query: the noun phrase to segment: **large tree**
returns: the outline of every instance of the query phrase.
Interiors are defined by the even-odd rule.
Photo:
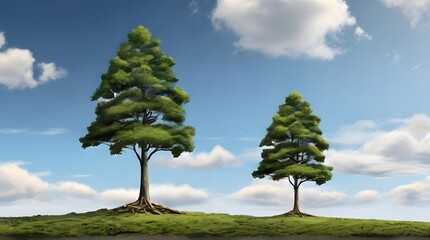
[[[182,105],[190,100],[186,92],[174,85],[178,80],[172,70],[175,63],[171,57],[164,55],[160,48],[160,41],[152,36],[150,32],[142,26],[138,26],[128,34],[128,41],[121,44],[106,73],[101,76],[101,83],[92,96],[92,101],[98,101],[95,112],[97,116],[95,121],[88,127],[88,133],[80,139],[83,148],[107,144],[111,154],[120,154],[126,149],[133,151],[140,164],[140,188],[139,195],[136,201],[125,205],[116,210],[122,211],[145,212],[158,214],[163,213],[179,213],[178,211],[150,201],[148,178],[148,162],[157,151],[170,151],[173,157],[177,157],[184,151],[191,152],[194,148],[193,138],[195,131],[193,127],[184,125],[184,112]]]
[[[303,216],[308,215],[300,211],[299,204],[299,188],[304,182],[313,181],[319,186],[332,178],[332,168],[323,164],[325,158],[323,151],[328,149],[329,145],[327,141],[321,136],[322,132],[319,126],[320,118],[313,114],[309,103],[303,100],[301,95],[294,90],[285,100],[284,104],[280,105],[278,111],[273,118],[272,124],[267,129],[267,133],[260,143],[260,147],[264,147],[261,154],[262,159],[257,170],[252,173],[253,178],[262,178],[269,176],[276,181],[287,178],[294,190],[294,205],[292,210],[285,214],[289,214]]]

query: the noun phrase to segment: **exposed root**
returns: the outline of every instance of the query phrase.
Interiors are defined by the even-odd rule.
[[[182,214],[180,211],[173,209],[163,205],[157,203],[147,202],[141,203],[143,202],[136,201],[131,203],[130,203],[114,209],[112,210],[122,213],[128,212],[135,213],[146,213],[159,215],[162,214]]]
[[[306,217],[317,217],[315,216],[310,214],[304,213],[300,211],[296,210],[292,210],[288,212],[277,216],[291,216]]]

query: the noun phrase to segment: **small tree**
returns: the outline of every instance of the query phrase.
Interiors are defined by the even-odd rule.
[[[194,149],[193,137],[195,133],[194,128],[184,125],[184,112],[182,105],[190,100],[186,92],[174,85],[178,80],[171,69],[175,64],[173,59],[163,54],[160,48],[160,41],[152,37],[150,32],[142,26],[138,26],[128,34],[128,41],[120,45],[117,55],[111,60],[107,73],[102,75],[100,85],[92,96],[92,101],[99,100],[95,111],[97,118],[88,128],[88,134],[80,139],[83,148],[107,144],[112,155],[121,153],[126,149],[133,150],[140,164],[140,188],[139,195],[136,201],[116,209],[120,211],[145,212],[158,214],[163,213],[179,213],[178,211],[150,201],[149,190],[148,162],[157,151],[170,151],[175,158],[185,151],[190,152]]]
[[[328,149],[329,145],[327,141],[322,138],[322,132],[319,127],[320,118],[312,114],[312,111],[308,102],[302,100],[301,96],[298,92],[294,91],[285,99],[285,104],[280,105],[277,113],[273,118],[273,122],[267,129],[267,133],[260,143],[260,147],[267,147],[262,152],[261,156],[263,159],[260,163],[258,169],[251,174],[255,178],[261,178],[268,176],[277,181],[286,178],[292,186],[294,190],[294,205],[292,210],[287,213],[288,214],[303,216],[307,214],[301,212],[299,206],[299,188],[303,182],[314,181],[318,186],[332,179],[332,167],[326,166],[322,164],[325,158],[323,151]]]

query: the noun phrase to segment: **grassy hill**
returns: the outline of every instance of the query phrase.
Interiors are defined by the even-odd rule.
[[[256,217],[239,215],[217,214],[211,214],[188,212],[182,215],[157,215],[135,214],[119,214],[109,210],[97,210],[99,211],[80,214],[71,213],[59,216],[44,216],[0,218],[0,235],[7,236],[38,236],[75,237],[93,235],[115,235],[123,233],[139,233],[145,235],[174,235],[197,236],[257,236],[261,235],[274,236],[302,235],[325,236],[412,236],[430,237],[430,222],[391,221],[381,220],[368,220],[320,217],[306,217],[302,218],[289,216],[263,217]]]

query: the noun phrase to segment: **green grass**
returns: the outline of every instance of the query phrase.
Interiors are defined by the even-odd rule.
[[[41,236],[74,237],[93,235],[115,235],[123,233],[139,233],[145,235],[174,235],[197,236],[258,236],[262,235],[271,236],[303,235],[324,236],[413,236],[430,237],[430,223],[424,222],[347,219],[339,218],[278,216],[274,217],[256,217],[239,215],[217,214],[209,214],[190,212],[180,215],[121,214],[107,210],[99,210],[99,211],[81,214],[70,214],[59,216],[44,216],[0,218],[0,235],[17,236]]]

